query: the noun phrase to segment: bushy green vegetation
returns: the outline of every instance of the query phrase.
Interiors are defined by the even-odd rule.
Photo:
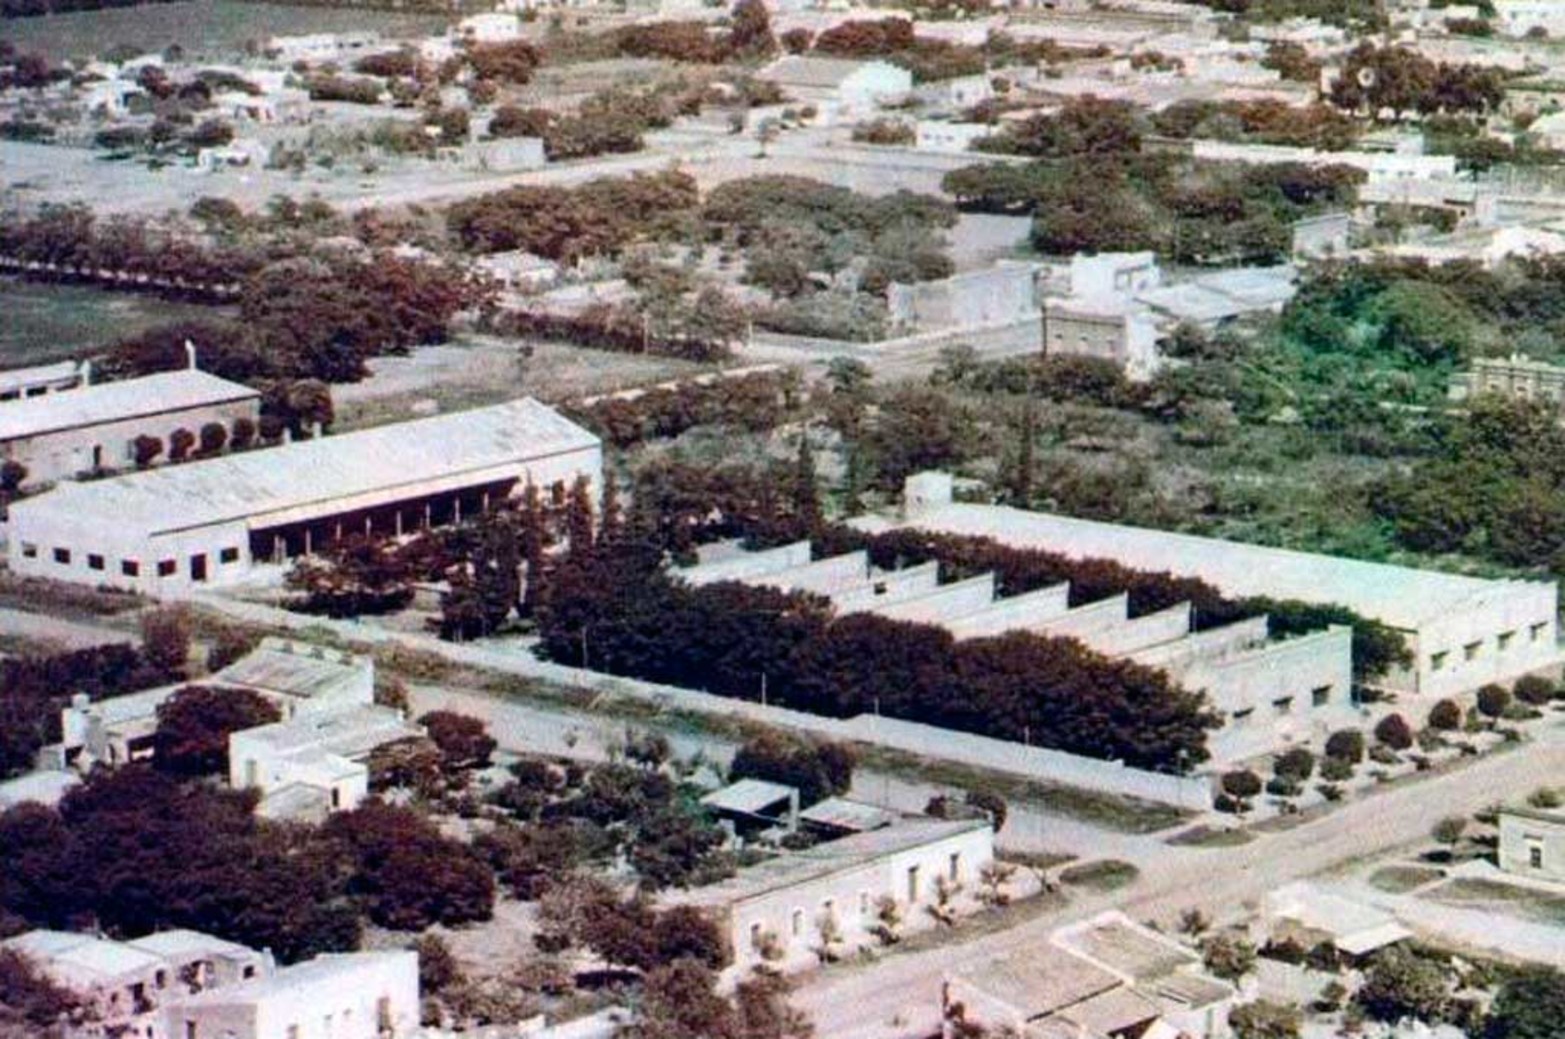
[[[979,164],[948,173],[942,185],[966,211],[1033,215],[1032,244],[1042,252],[1065,255],[1081,252],[1152,249],[1177,262],[1197,264],[1276,263],[1287,255],[1293,220],[1350,203],[1364,175],[1346,167],[1313,168],[1293,163],[1253,166],[1200,162],[1185,157],[1143,152],[1143,139],[1149,128],[1143,115],[1126,103],[1088,97],[1068,102],[1058,113],[1036,115],[980,142],[981,150],[1035,157],[1031,164]],[[1177,118],[1201,115],[1187,111],[1167,117],[1170,128],[1182,127]]]

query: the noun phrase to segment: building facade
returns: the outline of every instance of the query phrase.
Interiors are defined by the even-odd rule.
[[[1495,394],[1513,399],[1544,401],[1557,407],[1565,405],[1565,368],[1533,360],[1523,354],[1515,353],[1506,358],[1474,358],[1469,371],[1453,375],[1449,390],[1449,398],[1454,401],[1465,401],[1487,394]]]
[[[134,442],[141,436],[157,437],[164,450],[174,432],[182,430],[194,439],[205,425],[216,423],[223,428],[225,439],[240,419],[253,424],[259,420],[260,392],[192,368],[119,382],[80,386],[67,393],[46,393],[0,404],[0,459],[19,463],[28,469],[27,487],[54,482],[84,473],[127,469],[136,465]]]
[[[1072,558],[1113,560],[1130,568],[1202,579],[1233,598],[1264,597],[1344,606],[1401,633],[1413,662],[1383,677],[1379,683],[1389,691],[1429,697],[1451,696],[1558,667],[1561,659],[1557,638],[1558,587],[1553,582],[1480,578],[1341,558],[997,506],[953,502],[950,476],[934,473],[910,477],[904,497],[904,525],[953,534],[990,537],[1004,544],[1055,551]]]
[[[1565,883],[1565,809],[1503,808],[1499,816],[1499,850],[1498,865],[1502,870],[1520,876]]]
[[[259,566],[284,563],[352,533],[398,535],[459,522],[532,484],[563,490],[579,477],[586,478],[595,497],[601,477],[600,439],[534,400],[524,399],[501,405],[152,470],[94,482],[67,484],[10,506],[8,562],[17,573],[127,589],[155,596],[243,580]]]
[[[993,828],[987,820],[943,820],[907,816],[878,829],[824,842],[802,851],[784,852],[717,884],[675,894],[670,901],[699,906],[716,918],[730,943],[735,967],[742,971],[765,962],[784,966],[816,961],[815,951],[829,943],[844,951],[874,942],[873,929],[885,923],[891,910],[906,927],[922,926],[929,921],[927,910],[977,886],[982,869],[993,861]]]
[[[210,990],[165,1008],[166,1031],[170,1039],[393,1039],[416,1034],[420,1023],[418,957],[414,951],[392,951],[324,955],[240,984]]]

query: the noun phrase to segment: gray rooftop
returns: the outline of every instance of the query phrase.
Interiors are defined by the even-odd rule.
[[[77,363],[72,361],[54,363],[25,368],[0,370],[0,393],[15,391],[24,387],[66,381],[79,376],[80,369]]]
[[[1493,594],[1518,584],[1250,544],[998,506],[955,503],[928,508],[909,520],[906,525],[958,534],[991,537],[1006,544],[1056,551],[1069,557],[1111,559],[1131,567],[1204,578],[1229,595],[1259,595],[1321,603],[1336,603],[1399,628],[1415,629],[1426,620],[1450,614],[1480,596]]]
[[[871,62],[860,59],[834,58],[790,55],[781,57],[759,72],[758,77],[784,85],[809,88],[835,88]]]
[[[61,484],[52,491],[12,506],[13,513],[37,512],[96,517],[155,534],[299,510],[280,519],[314,518],[333,504],[353,496],[407,489],[538,458],[597,447],[600,439],[539,402],[526,398],[498,405],[151,470],[93,482]],[[70,391],[62,400],[86,391]]]
[[[375,705],[366,705],[327,714],[310,714],[290,720],[244,730],[234,735],[264,744],[281,753],[332,755],[351,758],[364,754],[383,744],[399,739],[420,736],[424,730],[404,721],[396,709]]]
[[[20,439],[63,430],[259,398],[259,391],[194,369],[153,374],[137,379],[79,387],[70,391],[20,399],[0,405],[0,441]]]
[[[320,955],[308,961],[279,969],[269,975],[231,985],[206,990],[183,1001],[184,1005],[226,1005],[258,1002],[274,995],[287,993],[302,994],[317,986],[342,986],[367,964],[405,959],[416,963],[416,953],[411,951],[374,951]]]
[[[343,683],[355,680],[369,663],[344,652],[309,644],[269,638],[249,654],[213,675],[208,681],[214,685],[238,685],[260,689],[277,694],[307,699],[331,692]]]
[[[800,851],[784,853],[753,866],[741,869],[737,875],[715,884],[676,894],[673,900],[686,904],[710,906],[728,906],[771,892],[810,882],[843,871],[857,868],[877,860],[991,825],[985,820],[941,820],[918,816],[898,818],[891,826],[822,843]]]
[[[798,790],[793,786],[751,778],[745,778],[707,794],[700,799],[703,805],[719,811],[728,811],[751,815],[759,815],[769,808],[774,808],[780,803],[786,803],[797,796]]]

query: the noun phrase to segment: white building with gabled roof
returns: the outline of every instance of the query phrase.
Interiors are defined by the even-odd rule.
[[[595,495],[601,475],[601,442],[597,436],[536,401],[524,398],[504,404],[155,469],[88,483],[70,483],[10,506],[9,564],[19,574],[116,587],[154,595],[176,595],[206,585],[232,584],[251,576],[257,565],[284,562],[351,533],[398,535],[462,520],[532,483],[547,489],[586,477]]]
[[[16,461],[28,468],[27,486],[71,478],[82,472],[130,468],[134,463],[134,441],[145,434],[166,442],[175,430],[183,429],[194,437],[205,424],[219,422],[226,432],[241,418],[253,423],[259,419],[260,397],[258,390],[191,368],[122,381],[81,386],[68,393],[47,393],[0,404],[0,460]]]

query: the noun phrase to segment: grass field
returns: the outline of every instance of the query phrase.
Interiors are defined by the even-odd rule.
[[[155,297],[123,293],[113,293],[89,287],[0,279],[0,368],[12,368],[74,357],[151,327],[173,321],[214,317],[224,312],[222,308],[166,302]]]
[[[448,21],[442,16],[241,2],[237,0],[185,0],[134,7],[13,19],[0,22],[0,36],[25,51],[39,52],[55,61],[101,54],[122,43],[146,51],[159,51],[177,42],[190,57],[218,58],[244,50],[247,43],[264,41],[268,36],[350,31],[377,31],[387,36],[422,35],[439,30]]]

